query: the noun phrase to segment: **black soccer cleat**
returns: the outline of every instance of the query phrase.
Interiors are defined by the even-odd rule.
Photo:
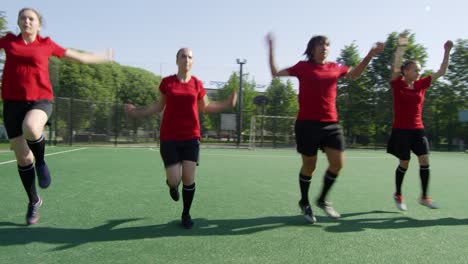
[[[166,179],[166,183],[169,188],[169,193],[171,197],[174,201],[178,201],[180,199],[180,195],[178,189],[178,187],[173,188],[173,187],[170,186],[167,180]]]
[[[181,221],[181,223],[185,230],[186,229],[192,229],[192,228],[194,224],[194,223],[191,218],[190,214],[182,214]]]
[[[26,221],[27,225],[31,225],[36,224],[39,220],[39,215],[38,211],[42,204],[42,200],[39,196],[39,201],[38,201],[34,204],[28,204],[28,207],[26,217]]]
[[[48,188],[51,183],[51,179],[50,172],[46,163],[41,164],[43,165],[36,166],[36,173],[38,177],[39,186],[42,188]]]
[[[298,204],[301,211],[304,216],[304,217],[309,223],[314,224],[316,221],[316,219],[312,210],[311,206],[308,204],[305,205],[301,203],[301,201],[300,200]]]

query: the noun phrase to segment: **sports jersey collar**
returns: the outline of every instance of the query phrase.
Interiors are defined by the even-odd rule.
[[[17,41],[19,41],[25,45],[31,45],[37,43],[35,42],[40,43],[41,43],[43,39],[39,33],[37,34],[35,39],[32,43],[28,44],[25,43],[22,37],[21,33],[19,33],[16,37]]]

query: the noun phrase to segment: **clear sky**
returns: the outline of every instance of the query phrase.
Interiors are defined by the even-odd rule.
[[[429,55],[427,69],[437,70],[442,59],[444,42],[449,39],[468,39],[468,0],[399,0],[389,1],[367,0],[328,0],[324,1],[302,0],[239,0],[235,1],[213,0],[130,0],[82,0],[78,1],[58,0],[31,1],[11,0],[1,0],[0,10],[6,12],[9,31],[18,32],[17,13],[22,7],[34,7],[44,16],[45,22],[41,35],[52,37],[61,46],[96,52],[102,52],[111,46],[115,51],[115,58],[118,63],[145,69],[164,76],[176,73],[175,54],[180,47],[191,47],[194,54],[193,74],[202,79],[208,85],[210,81],[226,81],[233,71],[239,71],[236,58],[247,59],[243,71],[258,83],[268,85],[271,80],[264,37],[269,30],[275,33],[277,41],[276,55],[279,68],[289,67],[303,58],[302,54],[310,37],[319,34],[327,35],[331,41],[330,60],[335,60],[344,46],[355,42],[359,47],[360,55],[364,56],[375,41],[384,41],[391,32],[409,29],[416,34],[416,41],[426,47]]]

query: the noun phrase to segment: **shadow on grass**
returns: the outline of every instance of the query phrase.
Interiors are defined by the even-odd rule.
[[[232,219],[212,220],[203,218],[193,219],[195,224],[192,230],[184,230],[179,221],[171,221],[166,224],[118,228],[117,226],[134,221],[142,220],[142,218],[111,220],[104,224],[90,229],[49,227],[33,226],[29,226],[8,222],[0,222],[0,246],[21,245],[36,242],[62,245],[54,250],[61,250],[71,248],[88,243],[145,239],[166,237],[199,236],[219,236],[242,235],[289,226],[305,226],[305,220],[300,216],[274,216],[270,217],[266,217],[246,219]],[[312,228],[321,228],[317,225],[308,225]]]
[[[367,229],[394,229],[417,228],[439,226],[451,226],[468,225],[468,219],[447,218],[433,219],[416,219],[402,215],[398,212],[378,211],[372,211],[370,212],[360,213],[344,214],[340,220],[335,222],[338,224],[331,226],[331,225],[324,227],[324,231],[337,233],[344,232],[355,232],[364,231]],[[398,214],[399,216],[388,217],[384,218],[362,218],[352,219],[355,217],[364,214]],[[321,222],[327,222],[326,218]]]
[[[360,215],[377,214],[398,214],[394,212],[378,211],[344,214],[340,220],[335,220],[318,215],[318,222],[314,225],[306,225],[302,216],[278,216],[244,219],[231,219],[213,220],[201,218],[195,219],[195,227],[191,230],[185,230],[181,228],[180,221],[172,221],[166,224],[118,228],[116,226],[134,221],[142,220],[142,218],[111,220],[104,224],[90,229],[48,227],[34,226],[30,227],[9,222],[0,222],[0,246],[21,245],[36,242],[60,245],[53,250],[63,250],[89,243],[132,240],[184,236],[222,236],[243,235],[290,226],[296,226],[316,228],[320,228],[328,232],[357,232],[369,229],[392,229],[415,228],[435,226],[447,226],[468,225],[468,219],[443,218],[439,219],[419,220],[404,216],[394,217],[350,219]]]

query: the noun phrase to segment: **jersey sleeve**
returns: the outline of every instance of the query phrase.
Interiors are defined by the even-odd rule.
[[[4,49],[6,45],[6,36],[4,36],[0,38],[0,49]]]
[[[197,100],[201,100],[206,95],[206,91],[203,85],[202,81],[197,79],[197,81],[196,79],[198,89]]]
[[[398,76],[400,77],[393,79],[390,81],[390,85],[392,89],[397,87],[398,86],[398,82],[399,84],[402,80],[402,76]]]
[[[288,73],[292,76],[299,77],[300,74],[301,76],[301,67],[302,69],[301,64],[302,66],[301,62],[296,63],[293,67],[287,68]]]
[[[159,86],[159,90],[161,93],[162,94],[166,95],[167,89],[167,82],[166,80],[168,79],[164,78],[163,78]]]
[[[14,35],[10,33],[7,33],[7,34],[1,37],[0,38],[0,49],[5,49],[7,45],[7,44]]]
[[[339,78],[341,78],[345,76],[348,72],[350,68],[350,67],[344,64],[342,64],[338,63],[337,65],[339,74],[338,77]]]
[[[421,89],[425,89],[429,88],[432,82],[432,77],[433,76],[429,75],[425,77],[424,77],[419,80],[420,81]]]
[[[51,55],[59,58],[63,57],[65,55],[66,49],[62,47],[49,38],[49,43],[51,50]]]

